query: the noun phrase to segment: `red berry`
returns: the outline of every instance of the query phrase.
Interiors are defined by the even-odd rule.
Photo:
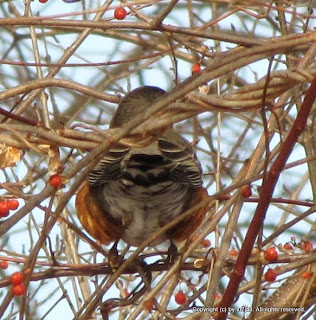
[[[195,65],[194,63],[191,70],[193,75],[194,74],[197,73],[201,71],[201,64],[199,63],[195,63]]]
[[[63,180],[62,182],[62,178],[59,174],[55,174],[49,177],[49,184],[54,187],[58,187],[62,184]]]
[[[311,242],[309,241],[303,241],[301,245],[302,250],[307,251],[305,252],[309,252],[313,250],[313,246]]]
[[[8,217],[10,213],[9,209],[8,211],[4,212],[0,214],[0,217]]]
[[[9,215],[9,208],[8,201],[0,201],[0,217],[5,217]]]
[[[251,186],[250,185],[246,185],[242,187],[241,190],[241,195],[245,198],[249,198],[252,194]]]
[[[237,250],[233,249],[232,249],[230,250],[229,251],[229,255],[234,256],[232,257],[237,257],[239,253]]]
[[[24,278],[22,273],[20,272],[17,272],[13,273],[10,277],[11,284],[16,285],[17,285],[21,284]]]
[[[215,300],[219,300],[222,299],[222,295],[218,293],[216,293],[215,296]]]
[[[21,283],[17,285],[15,285],[12,287],[12,291],[13,295],[20,296],[25,294],[26,290],[26,286],[22,283]]]
[[[274,282],[276,278],[276,276],[277,276],[275,271],[272,269],[267,269],[269,270],[265,273],[264,277],[266,281],[270,282]]]
[[[3,269],[7,269],[8,267],[8,261],[3,260],[1,261],[0,262],[0,268]]]
[[[276,261],[278,257],[278,253],[275,247],[272,247],[268,248],[268,249],[264,251],[264,256],[266,260],[271,262],[272,261]]]
[[[145,310],[149,311],[153,310],[154,306],[154,302],[153,297],[152,299],[146,300],[144,301],[143,306]]]
[[[209,248],[211,245],[211,241],[207,239],[203,239],[201,242],[202,247],[207,248]]]
[[[175,297],[175,301],[180,305],[184,305],[186,302],[187,298],[184,292],[182,291],[180,291],[176,293]]]
[[[307,271],[306,271],[302,273],[302,278],[305,279],[309,279],[312,275],[312,273]]]
[[[293,250],[293,249],[292,245],[288,242],[286,243],[285,243],[283,247],[285,248],[283,249],[289,250]]]
[[[49,0],[39,0],[40,3],[45,3]]]
[[[12,199],[7,201],[8,202],[8,206],[10,210],[14,210],[18,209],[19,205],[19,201],[16,199]]]
[[[115,9],[114,13],[114,17],[119,20],[124,20],[127,14],[127,13],[124,7],[119,7]]]

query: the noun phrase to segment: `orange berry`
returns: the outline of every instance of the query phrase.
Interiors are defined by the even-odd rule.
[[[266,260],[271,262],[272,261],[276,261],[278,257],[278,253],[275,247],[271,247],[266,250],[264,250],[264,256]]]
[[[184,305],[186,302],[187,298],[184,292],[182,291],[178,291],[175,296],[175,300],[177,304],[178,303],[180,305]]]
[[[12,199],[7,201],[8,202],[8,206],[10,210],[14,210],[18,209],[19,205],[19,201],[16,199]]]
[[[3,269],[7,269],[8,267],[8,261],[4,260],[0,261],[0,268]]]
[[[277,276],[276,273],[273,269],[268,269],[268,270],[265,274],[264,276],[265,280],[269,282],[273,282],[275,281]]]
[[[313,250],[313,246],[311,242],[309,241],[303,241],[301,245],[302,250],[307,251],[305,252],[309,252]]]
[[[16,285],[17,285],[21,284],[24,278],[22,273],[20,272],[16,272],[14,273],[10,276],[10,280],[11,284]]]
[[[218,293],[216,293],[215,296],[215,300],[221,300],[222,299],[222,295]]]
[[[146,300],[144,301],[143,306],[145,310],[149,311],[153,310],[154,306],[154,302],[153,297],[152,299]]]
[[[49,184],[54,187],[59,187],[62,183],[63,182],[62,179],[61,175],[57,174],[55,174],[49,177]]]
[[[242,187],[241,190],[241,195],[245,198],[249,198],[252,194],[251,186],[250,185],[246,185]]]
[[[306,271],[302,273],[302,278],[305,279],[309,279],[312,275],[312,273],[307,271]]]
[[[114,17],[119,20],[124,20],[127,14],[127,13],[124,7],[119,7],[115,9],[114,13]]]
[[[195,65],[194,63],[191,70],[193,75],[194,74],[197,73],[201,71],[201,64],[199,63],[195,63]]]
[[[234,256],[232,257],[237,257],[239,253],[237,250],[233,249],[232,249],[230,250],[229,251],[229,255]]]
[[[209,248],[211,245],[211,241],[208,239],[203,239],[201,242],[202,247],[207,248]]]
[[[293,249],[292,245],[288,242],[284,244],[283,247],[284,249],[289,250],[293,250]]]
[[[19,283],[21,284],[15,285],[12,287],[12,291],[13,295],[20,296],[25,294],[26,292],[26,287],[23,283]]]

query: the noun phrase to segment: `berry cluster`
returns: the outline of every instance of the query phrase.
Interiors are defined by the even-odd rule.
[[[211,241],[208,239],[202,239],[201,241],[200,239],[199,246],[200,246],[204,248],[209,248],[211,245]],[[193,242],[197,241],[197,240],[199,236],[199,234],[195,234],[192,238],[191,242],[192,241]]]
[[[14,199],[9,199],[11,200],[6,200],[0,201],[0,217],[6,217],[10,214],[10,210],[14,210],[18,209],[19,205],[19,204],[18,200]]]
[[[10,283],[12,284],[12,288],[11,290],[13,295],[17,296],[21,296],[25,294],[26,292],[26,287],[24,283],[23,284],[24,278],[24,276],[22,272],[17,271],[10,275]],[[3,269],[7,269],[9,265],[8,261],[4,260],[0,260],[0,268]]]
[[[10,277],[10,281],[13,286],[12,287],[12,291],[13,295],[19,296],[24,295],[26,291],[26,287],[23,282],[24,278],[23,274],[20,272],[14,272]]]

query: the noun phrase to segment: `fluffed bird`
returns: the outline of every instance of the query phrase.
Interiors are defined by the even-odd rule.
[[[180,215],[207,199],[207,191],[202,186],[202,173],[201,166],[190,143],[179,134],[170,126],[160,136],[155,138],[150,144],[143,147],[130,147],[122,144],[118,144],[111,148],[90,173],[87,180],[82,185],[76,198],[76,208],[79,219],[84,228],[90,235],[104,245],[121,239],[131,246],[139,246],[155,232]],[[118,128],[122,127],[139,114],[143,112],[164,95],[165,91],[157,87],[145,86],[134,90],[126,95],[118,107],[110,123],[110,128]],[[154,246],[166,240],[181,241],[189,237],[200,224],[207,210],[206,205],[198,209],[154,240],[150,245]]]

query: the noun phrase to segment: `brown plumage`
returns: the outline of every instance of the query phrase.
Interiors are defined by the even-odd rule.
[[[207,198],[207,192],[202,186],[201,167],[190,144],[170,127],[163,134],[149,145],[141,148],[118,145],[111,149],[92,171],[80,189],[76,199],[76,208],[78,216],[83,226],[89,234],[99,241],[104,244],[121,239],[132,246],[138,246],[147,239],[156,231],[186,211]],[[161,88],[147,86],[139,88],[127,94],[118,107],[111,121],[110,128],[116,128],[121,127],[147,108],[165,93]],[[156,245],[168,239],[178,241],[186,239],[199,225],[207,210],[207,206],[204,206],[161,235],[152,245]]]

